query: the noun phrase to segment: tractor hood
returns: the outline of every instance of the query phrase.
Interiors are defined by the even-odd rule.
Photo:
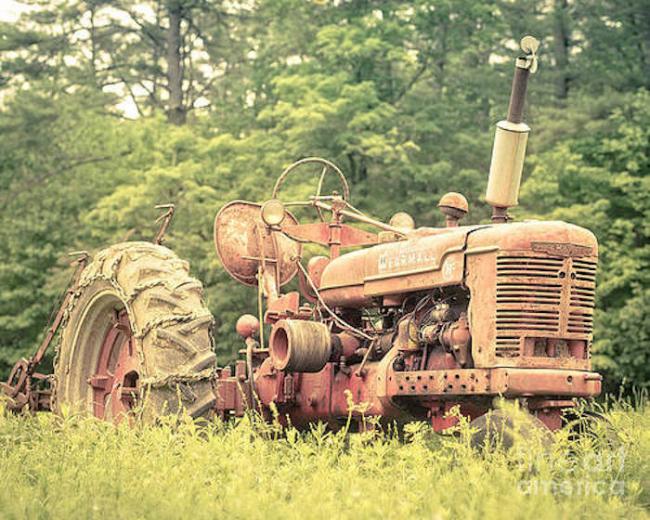
[[[501,250],[535,250],[554,256],[597,256],[597,240],[591,232],[578,226],[558,221],[548,222],[530,221],[521,223],[443,228],[421,228],[412,232],[408,239],[382,244],[343,255],[333,260],[324,270],[320,286],[321,295],[328,305],[342,307],[359,307],[372,305],[376,298],[415,292],[434,288],[463,284],[465,274],[465,256],[492,253]]]

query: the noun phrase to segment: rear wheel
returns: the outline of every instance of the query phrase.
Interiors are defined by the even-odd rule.
[[[76,292],[66,312],[55,368],[54,408],[59,411],[65,408],[90,413],[103,419],[117,422],[127,416],[137,413],[148,419],[182,410],[194,417],[206,415],[211,411],[216,399],[212,389],[212,378],[216,362],[210,330],[212,317],[202,301],[202,287],[199,281],[190,277],[188,265],[167,248],[145,242],[130,242],[116,245],[101,251],[83,272]]]

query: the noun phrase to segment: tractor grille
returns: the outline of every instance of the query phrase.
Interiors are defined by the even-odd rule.
[[[591,334],[594,299],[596,263],[592,261],[558,257],[536,256],[528,254],[504,255],[497,257],[496,318],[496,356],[501,357],[517,357],[521,355],[522,337],[556,338],[584,338]]]

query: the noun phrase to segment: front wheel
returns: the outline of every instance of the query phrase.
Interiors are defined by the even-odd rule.
[[[519,439],[526,441],[536,438],[544,445],[549,445],[552,441],[552,435],[544,423],[526,411],[510,406],[510,407],[491,410],[475,419],[469,424],[472,429],[471,444],[476,449],[493,449],[501,447],[507,450],[512,448]]]
[[[202,284],[189,276],[189,266],[166,247],[144,242],[129,242],[112,246],[100,252],[84,270],[74,296],[65,312],[64,325],[55,363],[55,377],[53,408],[60,412],[65,408],[88,413],[109,421],[118,422],[125,417],[136,413],[149,420],[161,415],[184,411],[193,417],[206,416],[213,408],[216,398],[212,390],[212,380],[216,362],[210,329],[213,319],[202,300]]]

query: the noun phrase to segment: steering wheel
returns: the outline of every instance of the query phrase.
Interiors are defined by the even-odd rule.
[[[348,183],[340,169],[333,163],[325,159],[317,157],[308,157],[295,162],[285,169],[276,181],[272,194],[272,199],[277,199],[280,189],[289,175],[304,165],[309,164],[319,164],[323,166],[321,171],[315,198],[318,199],[321,195],[324,179],[328,173],[336,174],[343,189],[342,194],[342,199],[347,202],[350,197],[350,192]],[[316,210],[322,222],[326,221],[321,209],[316,206]]]

